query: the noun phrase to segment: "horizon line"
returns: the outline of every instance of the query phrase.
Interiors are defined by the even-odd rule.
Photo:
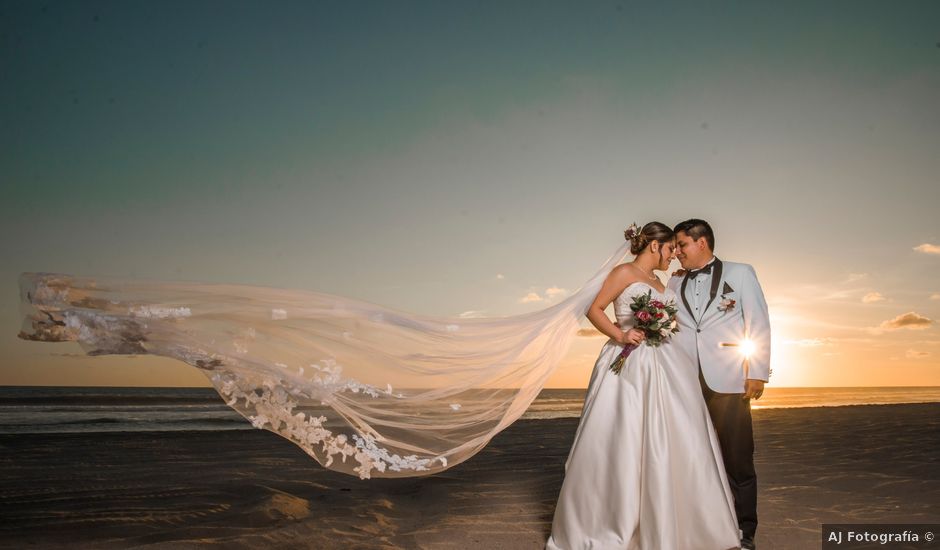
[[[142,388],[165,389],[215,389],[213,385],[201,386],[150,386],[142,385],[138,386],[84,385],[50,385],[34,384],[0,384],[0,389],[5,388]],[[940,385],[880,385],[858,386],[780,386],[767,384],[766,388],[824,389],[849,388],[859,389],[874,388],[936,388],[940,389]],[[541,389],[564,390],[586,390],[588,387],[544,387]],[[411,389],[435,389],[433,388],[408,388]],[[496,388],[485,388],[488,389],[498,389]],[[505,389],[515,389],[513,388],[502,388]]]

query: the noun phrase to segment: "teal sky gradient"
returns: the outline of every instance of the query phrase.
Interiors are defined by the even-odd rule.
[[[474,2],[1,2],[0,10],[0,259],[0,384],[200,384],[201,374],[186,365],[150,358],[75,357],[79,346],[19,341],[16,278],[23,270],[244,283],[320,290],[419,313],[505,315],[541,308],[581,285],[617,247],[628,223],[658,220],[670,224],[695,216],[713,222],[720,258],[754,264],[775,315],[775,371],[782,385],[940,385],[940,309],[939,254],[917,252],[919,244],[940,245],[940,108],[940,4],[933,2],[654,3]],[[553,385],[584,386],[603,338],[579,338]],[[879,331],[880,323],[911,311],[932,321],[925,329]],[[531,291],[544,300],[522,303]],[[862,301],[876,291],[883,299]]]

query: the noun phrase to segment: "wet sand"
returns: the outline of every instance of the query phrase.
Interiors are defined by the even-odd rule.
[[[344,548],[541,549],[547,539],[567,455],[579,419],[520,420],[502,432],[481,453],[443,473],[421,478],[363,480],[326,470],[290,442],[268,431],[188,432],[0,435],[0,548],[206,548]],[[940,523],[940,403],[754,410],[759,493],[758,546],[761,550],[819,548],[821,523]]]

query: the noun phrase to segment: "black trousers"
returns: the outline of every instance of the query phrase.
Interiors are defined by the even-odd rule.
[[[702,370],[699,364],[699,379],[705,401],[718,437],[740,527],[744,536],[754,538],[757,526],[757,482],[753,459],[754,447],[750,401],[742,399],[743,393],[717,393],[707,386]]]

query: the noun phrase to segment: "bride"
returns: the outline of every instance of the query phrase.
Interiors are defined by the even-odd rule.
[[[695,359],[667,339],[659,346],[646,345],[644,331],[634,328],[624,331],[619,327],[633,327],[632,299],[645,293],[663,302],[676,302],[676,292],[663,286],[653,271],[667,269],[674,256],[674,232],[662,223],[649,222],[641,230],[634,225],[626,232],[635,260],[612,268],[586,315],[598,330],[611,338],[601,349],[590,379],[580,421],[565,467],[565,476],[555,510],[551,534],[546,543],[546,550],[599,549],[726,549],[739,547],[740,535],[732,497],[723,464],[719,442],[701,392]],[[626,344],[638,344],[617,374],[609,368]],[[616,326],[603,311],[612,301],[617,321]]]

